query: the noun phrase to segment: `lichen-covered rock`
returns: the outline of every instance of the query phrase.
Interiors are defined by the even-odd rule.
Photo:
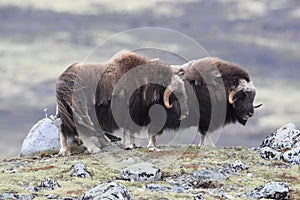
[[[248,168],[248,166],[241,161],[239,160],[232,162],[230,165],[233,170],[237,173],[241,171],[249,169]]]
[[[0,194],[0,199],[3,200],[30,200],[34,199],[34,196],[30,195],[27,195],[23,196],[18,194],[12,193],[2,193],[4,194]]]
[[[245,164],[238,160],[232,163],[223,165],[224,166],[219,167],[214,170],[198,170],[193,173],[193,177],[194,176],[199,179],[210,179],[222,181],[226,179],[227,177],[235,174],[239,172],[240,171],[248,169],[248,168]]]
[[[285,152],[282,157],[285,162],[291,163],[295,164],[300,165],[300,147],[296,147],[298,148],[295,148],[291,150]]]
[[[168,183],[174,186],[179,186],[183,188],[188,189],[192,188],[194,185],[198,183],[198,179],[196,178],[191,174],[184,174],[182,175],[181,175],[177,177],[171,177],[165,180],[168,182]]]
[[[254,189],[248,193],[247,194],[248,197],[256,199],[265,198],[277,199],[284,200],[289,200],[290,198],[290,193],[288,185],[284,183],[280,182],[270,182],[272,183],[268,183],[263,186],[260,186]]]
[[[261,147],[259,154],[260,152],[260,156],[264,159],[269,160],[280,160],[282,155],[282,153],[269,147],[263,147],[262,149]]]
[[[60,187],[61,187],[56,180],[49,178],[42,180],[40,186],[42,188],[48,190],[54,190]]]
[[[262,142],[261,147],[269,147],[276,150],[284,150],[293,148],[297,146],[299,146],[300,140],[300,130],[295,129],[295,125],[291,123],[290,123],[283,126],[277,130],[265,139]]]
[[[204,194],[198,193],[200,194],[196,194],[193,198],[193,200],[205,200],[204,196],[202,195]]]
[[[80,197],[79,200],[90,200],[99,199],[120,200],[130,200],[132,199],[126,187],[120,184],[113,182],[107,182],[109,183],[104,183],[96,187],[91,189]]]
[[[91,179],[91,175],[90,174],[87,170],[83,163],[79,162],[77,163],[73,166],[72,172],[72,176],[75,177],[86,178]]]
[[[144,181],[150,182],[157,181],[161,180],[162,172],[160,169],[149,163],[140,163],[133,165],[126,168],[121,171],[121,174],[124,179],[129,180],[135,182],[146,182]]]
[[[58,126],[55,121],[52,120],[48,118],[44,118],[38,122],[33,126],[24,140],[22,144],[21,151],[21,156],[31,156],[35,155],[40,152],[52,150],[57,152],[60,148],[60,142],[59,135]]]
[[[199,179],[210,179],[222,181],[226,179],[227,177],[227,176],[220,172],[211,170],[198,170],[193,173],[193,176],[197,177]]]
[[[286,162],[300,165],[300,130],[295,129],[295,125],[290,123],[286,125],[277,130],[269,136],[262,142],[261,147],[260,154],[262,158],[269,160],[279,160],[281,159]]]
[[[239,160],[233,162],[232,163],[223,165],[224,166],[219,167],[217,171],[220,173],[221,173],[227,177],[228,176],[233,175],[241,171],[249,169],[248,168],[248,166],[244,164],[244,163]]]

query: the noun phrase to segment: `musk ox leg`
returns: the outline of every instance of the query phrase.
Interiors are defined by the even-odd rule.
[[[101,149],[97,146],[99,146],[101,145],[96,143],[99,143],[98,138],[94,136],[95,137],[91,136],[87,137],[84,135],[79,135],[80,139],[82,140],[83,144],[87,149],[89,153],[93,154],[101,152]]]
[[[75,123],[79,137],[82,141],[84,146],[86,147],[90,154],[91,153],[98,153],[102,150],[100,148],[107,146],[111,144],[110,140],[107,138],[103,132],[98,130],[97,125],[96,127],[91,118],[92,116],[93,118],[93,114],[90,115],[88,107],[88,102],[85,96],[81,95],[81,99],[73,97],[73,112],[74,120],[77,122]]]
[[[148,132],[148,143],[147,147],[156,147],[157,146],[156,135],[157,134],[153,134]]]
[[[59,153],[59,155],[63,156],[67,155],[71,155],[71,152],[68,146],[67,142],[67,138],[63,133],[61,129],[61,127],[59,127],[60,142],[61,146]]]
[[[132,133],[127,129],[125,127],[123,135],[124,142],[123,143],[124,147],[126,150],[130,150],[136,148],[135,142],[135,138],[134,133]]]
[[[201,132],[201,141],[199,145],[199,146],[210,147],[216,147],[212,139],[212,133],[208,133],[202,134]]]

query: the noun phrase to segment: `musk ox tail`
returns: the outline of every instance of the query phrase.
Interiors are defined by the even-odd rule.
[[[72,101],[72,96],[74,85],[74,83],[76,79],[79,68],[76,64],[73,64],[60,76],[56,84],[56,89],[57,109],[58,115],[61,119],[61,127],[62,133],[66,136],[72,136],[77,135],[77,133],[76,128],[74,122],[72,105],[70,104]]]
[[[62,123],[61,124],[62,133],[66,136],[73,136],[77,134],[76,132],[76,128],[74,122],[72,113],[72,109],[70,105],[67,105],[69,104],[58,96],[60,95],[57,95],[58,113],[58,117],[60,117]]]

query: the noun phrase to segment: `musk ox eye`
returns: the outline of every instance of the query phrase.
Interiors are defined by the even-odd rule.
[[[238,82],[237,78],[233,78],[232,80],[234,84],[237,84]]]
[[[184,75],[185,71],[184,69],[180,69],[178,72],[179,75],[182,76]]]

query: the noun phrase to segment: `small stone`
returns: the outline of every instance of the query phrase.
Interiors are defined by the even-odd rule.
[[[131,157],[127,158],[126,158],[120,162],[124,163],[133,163],[136,161]]]
[[[90,174],[87,170],[83,163],[79,162],[77,163],[73,166],[72,172],[72,176],[75,177],[86,178],[91,179],[91,175]]]
[[[235,197],[229,194],[224,193],[224,194],[221,195],[221,199],[227,199],[231,200],[236,199]]]
[[[234,162],[230,164],[234,171],[237,172],[245,170],[249,169],[248,168],[244,163],[238,160],[239,161],[234,161]]]
[[[193,198],[193,200],[205,200],[204,196],[202,195],[204,194],[198,193],[200,194],[196,194]]]
[[[79,200],[101,199],[118,200],[132,200],[132,199],[128,191],[125,186],[122,185],[114,182],[108,182],[97,186],[97,187],[91,189],[80,197]]]
[[[48,190],[53,190],[58,188],[61,187],[55,180],[48,178],[43,180],[42,179],[40,186],[42,188]]]
[[[280,160],[282,155],[282,153],[269,147],[263,147],[262,149],[261,147],[260,153],[259,151],[261,157],[264,159],[271,160]]]
[[[58,195],[56,194],[49,194],[45,197],[48,199],[57,199]]]
[[[146,188],[151,190],[158,191],[167,191],[171,189],[170,187],[164,186],[157,184],[150,184],[146,185]]]
[[[265,184],[267,185],[257,187],[248,193],[247,194],[248,197],[257,199],[264,198],[268,198],[284,200],[289,200],[290,198],[290,193],[288,185],[284,183],[280,182],[272,182],[270,183]]]
[[[10,172],[10,174],[16,174],[20,172],[18,169],[12,169]]]
[[[149,150],[151,152],[160,152],[162,150],[156,147],[150,147]]]
[[[123,179],[129,180],[135,182],[146,182],[144,181],[150,182],[157,181],[161,179],[162,173],[160,169],[149,163],[140,163],[128,167],[128,168],[123,169],[121,172]]]
[[[28,186],[26,189],[31,192],[38,192],[39,190],[39,188],[35,186]]]
[[[223,173],[210,170],[198,170],[194,172],[193,175],[194,176],[200,179],[211,179],[223,181],[224,180],[228,177],[223,174]]]

